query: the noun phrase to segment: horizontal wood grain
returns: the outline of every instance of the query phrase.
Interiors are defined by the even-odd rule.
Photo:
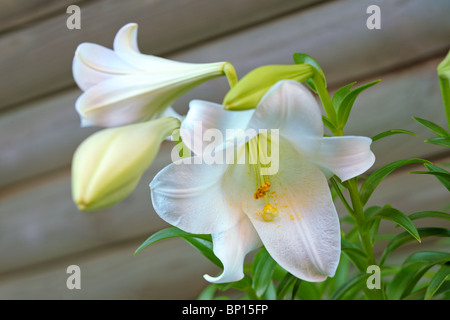
[[[60,15],[66,13],[66,10],[69,5],[77,5],[84,0],[71,0],[70,3],[64,1],[56,0],[3,0],[0,5],[0,33],[9,31],[15,28],[23,28],[28,27],[37,20],[44,19],[50,15],[58,14]]]
[[[6,276],[0,277],[0,299],[10,300],[21,299],[43,300],[52,299],[60,300],[95,299],[107,300],[112,299],[148,299],[157,300],[196,299],[200,293],[208,284],[202,277],[205,274],[215,275],[218,271],[216,267],[193,248],[180,239],[169,239],[154,245],[137,255],[133,256],[134,249],[141,243],[135,241],[112,246],[102,251],[91,252],[84,255],[74,255],[62,260],[48,262],[47,264]],[[69,290],[66,286],[66,281],[69,276],[66,272],[69,265],[76,265],[80,267],[81,273],[81,290]]]

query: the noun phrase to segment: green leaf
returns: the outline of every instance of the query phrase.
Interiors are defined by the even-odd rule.
[[[450,214],[444,212],[438,211],[420,211],[422,212],[417,212],[409,215],[409,218],[412,220],[420,219],[425,218],[437,218],[441,219],[450,220]]]
[[[377,80],[361,86],[349,92],[342,100],[338,108],[337,113],[337,119],[338,127],[342,129],[343,128],[344,128],[349,116],[354,103],[359,94],[368,88],[380,82],[380,80]]]
[[[213,251],[213,243],[210,241],[202,239],[191,237],[182,237],[182,238],[194,247],[201,253],[209,260],[214,263],[217,267],[223,268],[223,264],[221,262],[215,255]]]
[[[410,131],[401,129],[391,129],[378,134],[372,137],[372,142],[374,142],[385,137],[397,134],[407,134],[412,135],[417,137],[418,136],[414,133]]]
[[[301,281],[301,282],[298,288],[297,286],[296,294],[300,299],[305,300],[320,300],[321,298],[321,293],[318,287],[318,283],[309,282],[305,281]]]
[[[295,276],[288,272],[283,278],[280,282],[277,288],[276,299],[279,300],[283,300],[285,296],[289,290],[292,285],[293,287],[293,285],[297,279]]]
[[[421,159],[405,159],[403,160],[399,160],[391,163],[377,170],[370,175],[364,182],[361,187],[360,192],[360,196],[362,204],[365,205],[376,188],[381,181],[388,175],[395,170],[401,167],[409,164],[418,163],[430,163],[429,161]]]
[[[450,265],[444,264],[439,270],[432,278],[428,287],[425,294],[425,300],[430,300],[445,281],[449,278],[450,274]]]
[[[396,223],[401,226],[408,232],[419,242],[421,242],[420,237],[416,228],[414,224],[407,215],[400,211],[387,205],[383,209],[378,211],[373,217],[374,220],[378,218],[392,221]]]
[[[332,132],[334,132],[336,129],[332,123],[327,117],[323,116],[322,115],[323,124]]]
[[[426,168],[430,171],[419,171],[409,172],[412,174],[427,174],[434,175],[450,192],[450,172],[444,169],[434,165],[430,164],[425,164]]]
[[[416,252],[407,257],[403,263],[403,267],[414,263],[420,262],[419,263],[431,264],[431,265],[444,263],[450,261],[450,253],[445,252],[433,251],[423,251],[419,252]]]
[[[366,254],[361,250],[357,244],[348,241],[344,238],[341,238],[341,249],[343,254],[357,267],[359,271],[364,272],[366,267],[366,262],[365,262],[367,258]]]
[[[388,256],[394,251],[401,246],[409,242],[417,240],[407,232],[402,232],[404,233],[399,234],[392,239],[388,244],[382,254],[380,259],[379,266],[383,265]],[[439,237],[450,237],[450,229],[427,227],[422,228],[418,228],[417,230],[421,239],[434,236]]]
[[[439,136],[450,136],[450,133],[440,126],[431,121],[416,117],[411,117],[425,127],[429,129],[433,132]]]
[[[441,137],[433,137],[425,140],[424,142],[442,146],[446,147],[450,147],[450,137],[445,137],[439,136]]]
[[[417,262],[404,267],[397,272],[392,280],[388,285],[386,289],[387,296],[391,300],[398,300],[409,294],[413,290],[417,283],[422,277],[433,265],[426,266],[424,267],[423,263]]]
[[[255,258],[253,264],[253,282],[252,287],[258,297],[262,297],[267,289],[271,280],[276,264],[276,263],[264,247],[255,255]]]
[[[170,228],[163,229],[157,232],[151,236],[138,247],[134,253],[135,255],[150,245],[162,240],[170,238],[179,237],[192,237],[201,239],[209,241],[212,241],[210,235],[202,235],[192,234],[181,230],[181,229],[174,227],[168,227]]]
[[[342,285],[331,295],[330,300],[339,300],[343,298],[347,292],[357,287],[357,288],[361,287],[361,288],[366,285],[366,281],[364,281],[367,275],[364,273],[360,273],[355,276]]]
[[[215,293],[217,289],[217,287],[215,284],[211,284],[204,289],[197,298],[197,300],[213,300],[214,298]]]
[[[332,102],[333,106],[335,109],[337,111],[342,101],[345,97],[351,90],[353,86],[356,82],[353,82],[337,90],[334,94],[332,98]]]
[[[295,64],[307,64],[312,66],[315,70],[315,75],[319,77],[318,79],[323,82],[324,87],[326,87],[326,81],[324,73],[317,61],[310,56],[304,53],[295,53],[294,52],[293,57]],[[317,89],[315,84],[314,81],[316,80],[309,78],[311,79],[309,79],[305,81],[310,88],[315,92],[317,93]],[[312,77],[316,79],[318,78],[316,77]]]

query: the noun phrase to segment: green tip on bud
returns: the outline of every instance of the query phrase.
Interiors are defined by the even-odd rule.
[[[241,79],[237,84],[232,87],[226,95],[223,102],[223,108],[231,110],[245,110],[255,108],[266,92],[276,83],[281,80],[290,79],[302,82],[313,76],[314,72],[314,68],[312,66],[305,64],[300,65],[269,65],[260,67],[253,70]]]
[[[444,59],[444,60],[440,62],[437,68],[437,72],[439,77],[442,78],[450,79],[450,50],[447,55]]]
[[[180,127],[180,120],[171,117],[167,117],[156,120],[114,128],[104,129],[92,135],[80,144],[74,154],[72,164],[72,198],[80,211],[92,211],[109,207],[119,202],[129,195],[135,188],[146,169],[151,165],[159,150],[161,144],[165,138],[171,135],[174,130]]]

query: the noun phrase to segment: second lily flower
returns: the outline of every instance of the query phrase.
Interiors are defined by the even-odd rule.
[[[178,62],[150,55],[144,55],[139,51],[137,43],[137,24],[131,23],[121,28],[116,35],[114,42],[114,50],[92,43],[84,43],[78,46],[73,62],[73,75],[77,84],[84,92],[76,102],[76,109],[81,118],[82,126],[92,126],[113,127],[168,116],[177,116],[169,106],[183,94],[204,82],[213,78],[225,75],[228,69],[234,70],[228,62],[207,63],[201,64]]]

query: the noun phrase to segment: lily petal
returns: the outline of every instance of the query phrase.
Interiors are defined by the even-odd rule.
[[[197,155],[201,155],[205,148],[210,142],[205,140],[204,137],[206,130],[211,129],[216,129],[220,131],[225,142],[226,138],[234,139],[234,137],[227,136],[227,130],[234,130],[246,128],[249,121],[255,110],[239,111],[228,111],[222,108],[222,105],[210,102],[199,100],[192,100],[189,105],[189,111],[181,127],[180,134],[187,147]],[[238,133],[236,130],[234,133]],[[253,136],[247,137],[252,138]]]
[[[281,144],[282,148],[280,152],[281,157],[280,169],[277,175],[270,177],[272,195],[270,201],[272,205],[279,211],[279,215],[271,221],[265,221],[261,216],[264,200],[260,199],[252,202],[244,209],[259,235],[264,245],[273,258],[284,268],[295,276],[308,281],[323,281],[328,276],[333,276],[337,268],[340,256],[340,231],[338,215],[334,206],[326,179],[322,172],[305,157],[290,146],[284,140]]]
[[[287,139],[303,153],[313,155],[319,147],[323,134],[323,124],[319,107],[314,97],[311,92],[298,82],[290,80],[283,80],[274,85],[264,96],[257,107],[248,127],[256,129],[279,129],[279,134]]]
[[[256,249],[262,245],[260,239],[253,226],[245,216],[237,225],[223,232],[212,234],[215,255],[220,259],[223,265],[223,273],[216,277],[204,275],[204,278],[208,281],[214,283],[222,283],[238,281],[244,277],[243,267],[245,256],[251,251]]]
[[[329,176],[335,174],[343,181],[350,179],[363,173],[371,167],[375,161],[375,156],[370,149],[370,146],[372,141],[370,138],[357,136],[346,136],[342,137],[325,137],[322,142],[321,147],[317,155],[317,164],[324,169],[325,172],[330,172]]]
[[[119,57],[131,65],[138,69],[154,74],[181,73],[196,70],[201,73],[203,68],[206,70],[210,69],[213,65],[218,66],[222,66],[224,62],[216,63],[205,63],[201,64],[180,62],[159,57],[152,55],[145,55],[140,52],[137,40],[138,26],[136,23],[129,23],[121,28],[116,35],[114,42],[114,51]]]
[[[91,43],[81,43],[78,47],[75,53],[72,68],[74,80],[81,89],[85,91],[103,81],[112,78],[113,76],[137,73],[140,72],[125,62],[117,56],[115,52],[109,49],[99,45]]]
[[[248,189],[244,182],[235,187],[237,176],[241,176],[245,170],[244,166],[229,166],[222,164],[196,164],[196,160],[202,161],[201,157],[192,157],[190,163],[185,163],[186,158],[179,162],[173,163],[161,170],[154,178],[150,185],[153,207],[161,218],[171,224],[185,231],[198,234],[212,234],[225,231],[236,225],[245,215],[242,210],[242,190]]]

